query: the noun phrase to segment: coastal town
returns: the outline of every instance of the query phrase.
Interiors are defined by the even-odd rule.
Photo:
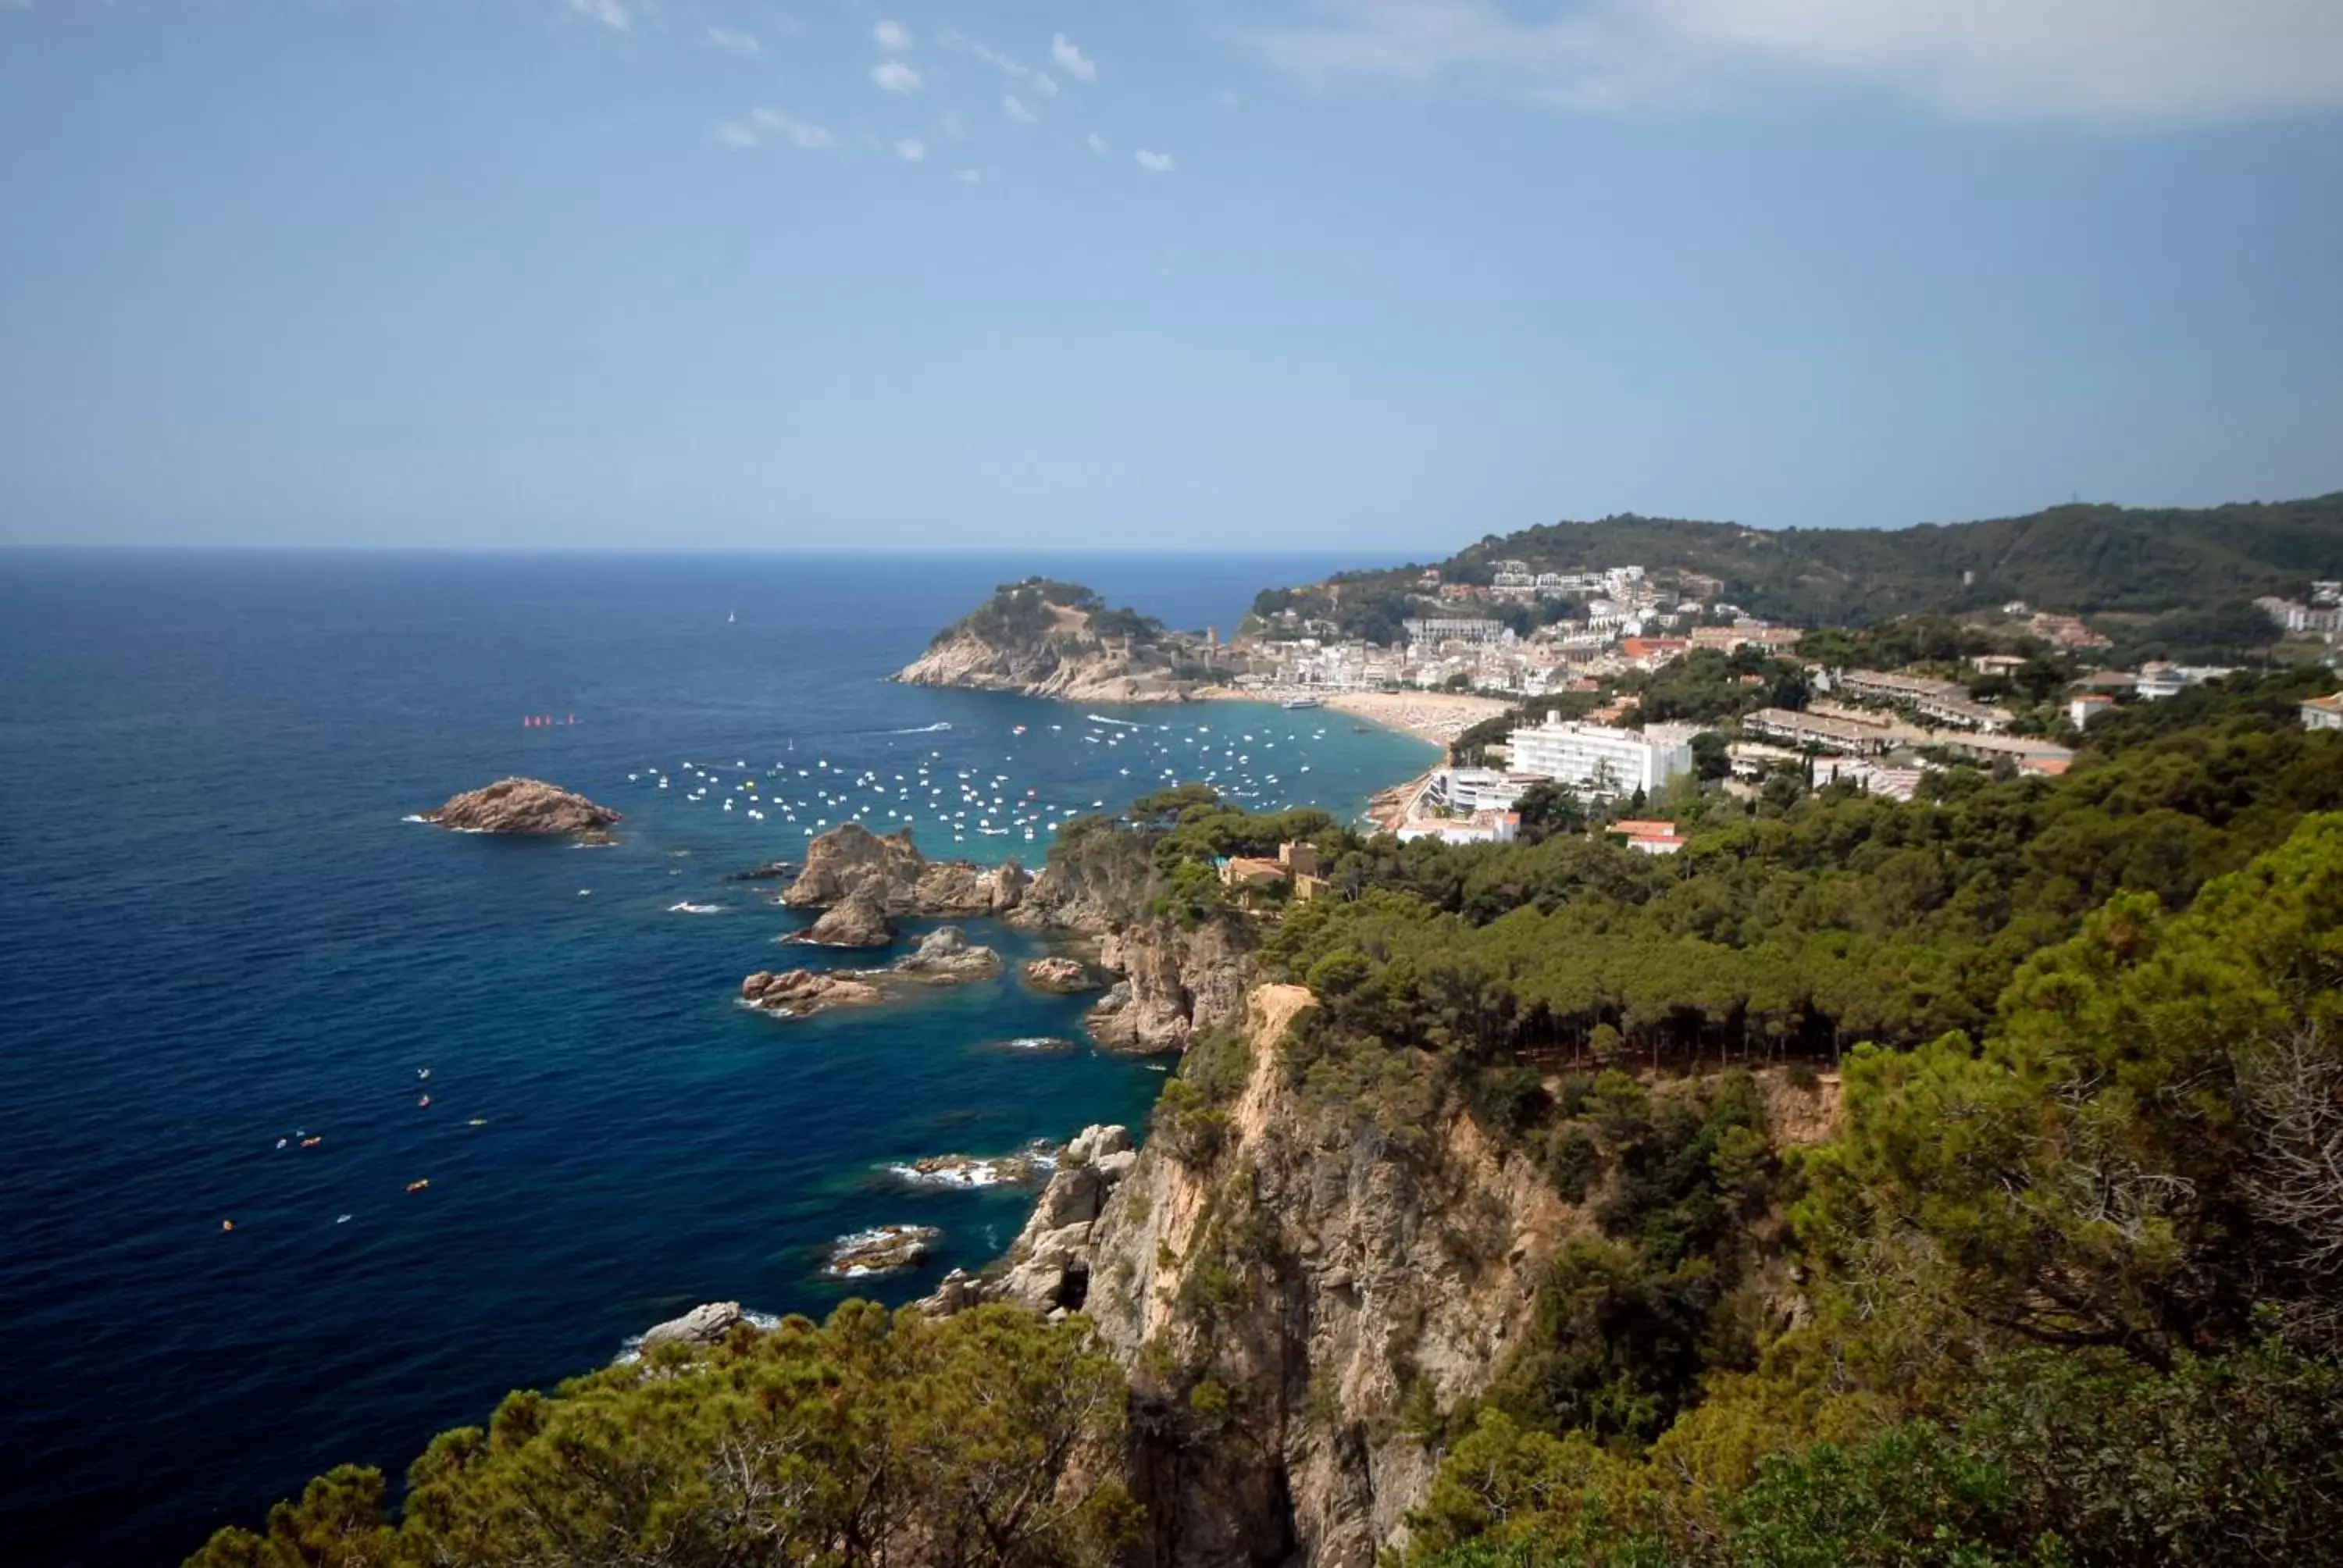
[[[2087,729],[2129,704],[2159,702],[2237,672],[2237,666],[2148,658],[2116,663],[2117,640],[2079,616],[2012,601],[1959,622],[1956,647],[1883,668],[1832,656],[1852,640],[1843,630],[1779,625],[1730,602],[1718,578],[1629,564],[1567,573],[1506,558],[1482,582],[1455,582],[1427,568],[1413,582],[1398,639],[1382,643],[1291,606],[1252,616],[1228,643],[1207,632],[1208,653],[1233,672],[1213,694],[1335,709],[1411,732],[1443,747],[1443,764],[1376,800],[1371,818],[1403,839],[1506,843],[1520,832],[1520,800],[1538,786],[1557,787],[1598,813],[1631,849],[1673,854],[1684,841],[1659,809],[1672,795],[1707,785],[1753,799],[1775,778],[1909,800],[1927,792],[1931,777],[1965,764],[2000,775],[2061,776]],[[2255,601],[2298,662],[2343,662],[2343,582],[2318,579],[2298,598],[2270,596]],[[1706,713],[1684,718],[1651,712],[1650,695],[1680,677],[1761,697],[1709,692]],[[2305,728],[2343,728],[2343,691],[2303,702]]]

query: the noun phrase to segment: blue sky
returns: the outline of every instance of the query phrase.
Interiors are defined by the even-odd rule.
[[[1430,556],[1492,530],[1626,509],[1782,525],[1887,525],[2007,514],[2070,498],[2190,505],[2343,489],[2343,6],[2331,0],[0,0],[0,542],[679,547],[1342,548]]]

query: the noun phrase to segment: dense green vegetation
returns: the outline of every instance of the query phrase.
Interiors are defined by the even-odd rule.
[[[1655,1439],[1576,1411],[1516,1412],[1501,1381],[1451,1453],[1417,1523],[1415,1557],[1435,1563],[2127,1563],[2327,1561],[2343,1516],[2343,1183],[2331,1162],[2343,1118],[2343,816],[2315,816],[2244,871],[2208,883],[2184,914],[2128,892],[2022,967],[1979,1037],[1955,1031],[1909,1053],[1865,1046],[1847,1064],[1845,1135],[1795,1160],[1795,1222],[1810,1316],[1750,1353],[1712,1335],[1700,1374],[1703,1397]],[[1682,1358],[1666,1347],[1625,1363],[1648,1378]],[[1578,1361],[1599,1338],[1582,1329],[1559,1342]]]
[[[1755,613],[1804,626],[1865,625],[1906,615],[1986,610],[2015,599],[2068,613],[2187,611],[2138,638],[2141,648],[2168,649],[2167,657],[2270,641],[2268,628],[2245,623],[2237,608],[2265,593],[2297,593],[2343,558],[2343,492],[2290,502],[2237,504],[2204,509],[2061,506],[2017,518],[1890,529],[1754,529],[1736,525],[1623,515],[1591,522],[1562,522],[1486,538],[1436,565],[1447,583],[1488,583],[1499,561],[1519,558],[1535,570],[1584,571],[1634,562],[1654,571],[1690,571],[1721,579],[1725,598]],[[1344,573],[1323,585],[1272,590],[1255,603],[1258,615],[1291,609],[1376,641],[1411,609],[1406,597],[1423,568],[1415,565],[1390,571]]]
[[[190,1562],[194,1568],[411,1568],[444,1564],[666,1565],[712,1568],[755,1563],[861,1566],[897,1563],[1045,1568],[1110,1563],[1136,1520],[1113,1469],[1125,1405],[1122,1375],[1078,1320],[1053,1328],[1011,1308],[986,1308],[938,1322],[850,1302],[821,1326],[794,1317],[769,1334],[742,1327],[724,1344],[699,1355],[679,1345],[568,1382],[553,1395],[512,1394],[487,1426],[444,1432],[412,1467],[403,1519],[390,1522],[380,1473],[347,1467],[312,1483],[300,1500],[276,1508],[261,1533],[225,1529]]]
[[[1089,629],[1100,637],[1130,638],[1143,646],[1163,637],[1165,630],[1161,623],[1126,608],[1110,608],[1099,595],[1083,585],[1037,577],[1016,583],[1001,585],[985,603],[938,634],[934,640],[938,645],[961,634],[973,634],[993,646],[1012,648],[1031,646],[1048,638],[1058,623],[1058,611],[1071,610],[1087,617]]]
[[[1052,860],[1130,918],[1239,932],[1268,976],[1307,984],[1318,1000],[1271,1049],[1312,1146],[1429,1171],[1460,1117],[1584,1218],[1537,1280],[1534,1312],[1478,1394],[1443,1408],[1407,1369],[1404,1323],[1393,1326],[1402,1405],[1366,1417],[1439,1458],[1403,1557],[1417,1568],[2105,1565],[2328,1562],[2343,1528],[2343,735],[2298,727],[2315,673],[2244,678],[2107,716],[2061,779],[1956,770],[1906,805],[1781,777],[1750,800],[1679,782],[1664,802],[1690,843],[1661,859],[1611,843],[1563,790],[1535,802],[1536,842],[1459,849],[1355,834],[1315,809],[1252,817],[1191,784],[1062,829]],[[337,1470],[254,1533],[225,1531],[196,1561],[208,1568],[446,1563],[1076,1563],[1109,1562],[1144,1529],[1118,1480],[1128,1443],[1231,1439],[1270,1397],[1207,1365],[1172,1364],[1160,1336],[1131,1370],[1101,1357],[1080,1318],[1051,1327],[991,1309],[936,1323],[862,1305],[695,1354],[679,1349],[508,1402],[488,1429],[447,1433],[417,1463],[396,1523],[377,1473]],[[1154,1144],[1212,1181],[1174,1308],[1208,1342],[1289,1260],[1246,1171],[1230,1169],[1231,1105],[1256,1064],[1251,1041],[1205,1030],[1157,1108]],[[1212,864],[1300,838],[1319,848],[1330,890],[1304,901],[1232,902]],[[1926,625],[1896,630],[1917,662],[1961,657],[1966,632]],[[1762,659],[1706,671],[1703,691],[1787,676]]]

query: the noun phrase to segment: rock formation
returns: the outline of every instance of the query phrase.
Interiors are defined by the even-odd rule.
[[[891,944],[896,935],[887,915],[883,895],[874,882],[866,880],[820,915],[811,927],[789,940],[815,945],[852,948],[881,948]]]
[[[1106,989],[1111,981],[1097,967],[1070,957],[1051,956],[1031,960],[1023,968],[1023,979],[1031,989],[1050,994],[1073,995]]]
[[[645,1354],[663,1343],[679,1342],[704,1347],[720,1342],[743,1318],[743,1312],[738,1302],[702,1304],[679,1317],[653,1326],[641,1336],[640,1348]]]
[[[891,972],[926,984],[950,985],[992,978],[1001,972],[1001,961],[993,949],[968,944],[960,927],[944,925],[925,937],[915,952],[901,959],[891,966]]]
[[[934,1293],[919,1304],[931,1314],[941,1315],[987,1302],[1007,1302],[1042,1314],[1058,1315],[1082,1309],[1090,1288],[1095,1225],[1110,1196],[1131,1172],[1138,1161],[1126,1127],[1092,1125],[1065,1148],[1029,1220],[1007,1254],[1005,1270],[979,1278],[955,1269]]]
[[[1198,1028],[1242,1019],[1247,990],[1254,975],[1248,932],[1229,920],[1212,920],[1188,931],[1158,922],[1104,937],[1101,946],[1101,964],[1121,975],[1084,1018],[1096,1043],[1110,1050],[1147,1052],[1183,1050]]]
[[[910,1269],[925,1261],[942,1234],[936,1227],[890,1224],[841,1237],[831,1247],[822,1272],[838,1278],[859,1279]]]
[[[598,835],[621,819],[621,813],[542,780],[514,777],[453,797],[423,819],[458,831],[537,836]]]
[[[844,823],[810,841],[803,868],[780,898],[785,906],[799,909],[830,909],[866,888],[886,915],[896,918],[962,919],[1007,913],[1018,907],[1029,878],[1013,859],[988,869],[960,861],[929,862],[918,849],[908,828],[890,835],[875,835],[857,822]]]
[[[772,859],[749,869],[726,873],[722,879],[728,882],[745,882],[782,879],[790,876],[792,869],[791,862]]]
[[[1021,1186],[1035,1181],[1045,1169],[1053,1169],[1056,1157],[1030,1152],[991,1157],[954,1154],[930,1156],[890,1168],[900,1180],[910,1186],[954,1189],[978,1189],[1002,1186]]]
[[[803,1018],[837,1008],[875,1005],[886,1000],[883,990],[866,975],[796,970],[782,972],[759,971],[745,978],[740,988],[741,1000],[759,1010],[791,1018]]]
[[[1213,652],[1199,638],[1175,633],[1127,609],[1112,609],[1085,587],[1036,578],[1001,588],[990,601],[939,634],[924,653],[893,678],[910,684],[1011,692],[1076,702],[1122,703],[1184,700],[1195,690]]]

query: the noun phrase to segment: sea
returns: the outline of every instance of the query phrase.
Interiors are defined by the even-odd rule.
[[[1041,862],[1056,822],[1204,776],[1259,809],[1313,802],[1346,815],[1430,759],[1425,744],[1333,713],[1235,704],[1109,709],[895,686],[883,678],[1000,583],[1039,572],[1079,580],[1176,626],[1232,628],[1257,588],[1359,563],[1314,558],[618,556],[0,552],[0,1317],[15,1362],[0,1408],[0,1561],[14,1565],[171,1563],[339,1462],[401,1472],[437,1430],[484,1421],[500,1397],[609,1363],[649,1325],[709,1300],[818,1316],[852,1292],[901,1302],[999,1253],[1022,1224],[1031,1192],[919,1189],[891,1168],[931,1153],[1004,1154],[1104,1121],[1141,1127],[1167,1065],[1099,1052],[1081,1035],[1083,1000],[1031,994],[1014,977],[798,1022],[750,1014],[734,1000],[752,970],[872,960],[775,942],[807,922],[773,902],[779,883],[730,879],[852,817],[883,832],[909,824],[929,855]],[[450,795],[512,773],[548,778],[627,814],[610,848],[452,834],[413,819]],[[835,1238],[891,1221],[940,1227],[939,1256],[916,1273],[844,1283],[820,1271]],[[969,931],[1014,962],[1046,950],[1033,939],[979,921]]]

